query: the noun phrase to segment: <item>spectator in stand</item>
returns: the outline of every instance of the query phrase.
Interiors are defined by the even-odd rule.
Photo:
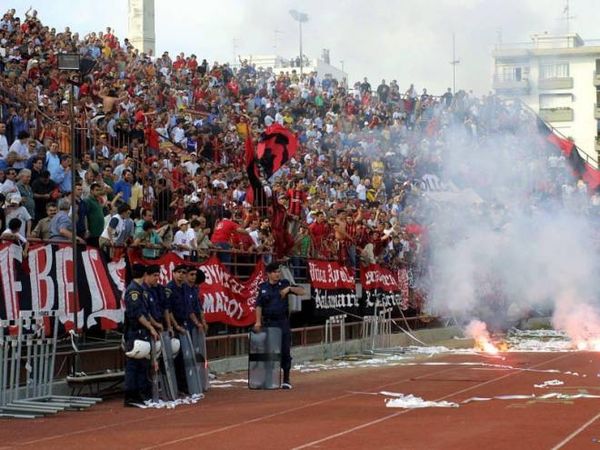
[[[27,258],[28,248],[29,244],[26,238],[21,232],[23,225],[22,221],[18,218],[11,218],[8,222],[7,228],[4,230],[0,236],[0,239],[5,240],[11,241],[18,245],[22,247],[22,256]]]
[[[130,216],[131,211],[129,205],[125,203],[121,203],[117,208],[117,214],[113,214],[102,233],[99,239],[100,248],[106,249],[109,247],[124,247],[133,238],[134,228],[134,224]]]
[[[190,222],[185,219],[180,219],[177,224],[179,230],[175,234],[172,245],[174,249],[174,253],[183,259],[189,259],[192,251],[195,251],[197,247],[196,237],[196,233],[190,226]]]
[[[16,154],[16,161],[13,166],[17,169],[21,169],[25,167],[25,163],[30,157],[28,142],[30,138],[30,134],[26,131],[23,130],[18,133],[17,138],[12,144],[9,149],[9,152],[13,150]]]
[[[56,203],[51,202],[46,205],[46,216],[37,222],[37,224],[33,230],[30,235],[26,236],[29,238],[36,238],[45,241],[49,240],[51,236],[50,233],[50,223],[52,219],[57,213],[58,209]]]
[[[132,171],[126,168],[123,172],[123,178],[116,182],[114,186],[114,191],[115,195],[121,192],[121,197],[124,203],[129,204],[132,194],[133,187],[132,182],[133,178]]]
[[[25,208],[31,217],[35,219],[35,201],[34,201],[32,188],[30,184],[31,176],[31,171],[28,169],[22,169],[17,176],[19,180],[16,185],[21,199],[21,203]]]
[[[5,159],[7,156],[9,151],[9,147],[6,135],[6,124],[1,122],[0,123],[0,159]]]
[[[223,213],[223,218],[216,225],[210,241],[217,247],[226,251],[222,252],[219,252],[218,255],[221,262],[225,264],[231,263],[231,259],[232,239],[235,233],[249,234],[248,232],[236,222],[232,218],[232,213],[226,209]]]
[[[19,191],[17,184],[17,170],[13,168],[10,168],[5,171],[6,177],[5,181],[0,185],[0,192],[6,196],[11,195],[15,198],[21,197]]]
[[[20,196],[15,195],[11,194],[6,197],[6,201],[4,209],[5,221],[8,222],[13,218],[17,218],[21,221],[20,235],[27,236],[31,232],[32,218],[26,209],[21,204],[21,200]]]
[[[58,212],[50,221],[50,239],[71,242],[73,238],[73,231],[71,218],[69,214],[71,206],[69,199],[65,197],[60,199],[58,202]],[[77,237],[77,241],[82,244],[86,243],[81,238]]]
[[[48,152],[46,152],[45,163],[45,167],[51,174],[56,172],[60,168],[61,160],[59,152],[59,146],[57,142],[51,142]]]
[[[35,220],[39,220],[46,216],[46,207],[49,202],[53,201],[57,201],[60,196],[60,192],[55,182],[51,180],[49,171],[45,170],[41,173],[40,177],[33,182],[32,187],[33,196],[35,204]]]
[[[162,239],[156,231],[154,223],[151,221],[144,221],[140,230],[136,232],[132,245],[142,247],[142,257],[149,259],[155,259],[161,256],[161,250],[169,246],[164,245]]]
[[[51,180],[56,184],[60,191],[64,195],[70,193],[72,189],[71,162],[70,156],[66,155],[62,155],[60,159],[60,165],[54,171],[50,173]]]

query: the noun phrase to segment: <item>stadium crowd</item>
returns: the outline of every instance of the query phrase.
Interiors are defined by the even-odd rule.
[[[226,63],[201,61],[196,55],[142,54],[110,29],[82,36],[68,28],[60,31],[42,24],[34,10],[19,18],[11,9],[0,20],[0,191],[3,204],[2,227],[5,236],[24,243],[32,239],[70,240],[70,192],[75,189],[78,239],[111,252],[115,247],[140,246],[145,257],[152,259],[168,248],[185,258],[204,258],[217,249],[223,262],[230,263],[233,255],[256,255],[266,260],[290,258],[297,276],[305,276],[304,261],[309,257],[335,259],[352,267],[375,262],[422,271],[426,255],[427,209],[441,206],[423,202],[428,187],[422,177],[440,175],[448,157],[451,130],[460,129],[463,146],[486,146],[495,133],[510,130],[526,114],[516,105],[506,104],[493,95],[478,98],[464,91],[434,96],[413,86],[401,88],[396,80],[373,87],[367,78],[351,86],[323,74],[258,69],[251,61],[241,61],[235,68]],[[245,168],[245,139],[257,140],[266,127],[279,123],[296,134],[300,146],[294,157],[268,180],[260,176],[268,202],[261,205],[251,204],[246,199],[249,183]],[[573,197],[586,189],[562,176],[534,189],[541,197]],[[81,77],[57,69],[57,53],[78,52],[83,60]],[[74,103],[76,161],[70,161],[69,102]],[[525,166],[535,157],[556,168],[563,164],[559,155],[542,155],[541,150],[522,160]],[[280,231],[284,226],[294,239],[293,248],[282,247]],[[597,210],[600,198],[595,194],[583,207]],[[76,170],[78,183],[71,185],[71,170]],[[284,220],[277,212],[283,207]]]

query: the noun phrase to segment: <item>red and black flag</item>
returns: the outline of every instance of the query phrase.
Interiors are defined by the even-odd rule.
[[[288,161],[295,155],[298,145],[298,141],[295,135],[289,130],[278,123],[269,126],[262,134],[257,149],[257,157],[260,164],[265,172],[266,178],[269,178],[283,166]]]
[[[575,178],[585,181],[590,191],[596,190],[600,185],[600,171],[592,166],[584,160],[574,142],[568,139],[554,133],[552,129],[545,122],[538,118],[537,122],[538,130],[547,143],[551,144],[551,150],[560,152],[567,160],[573,172]]]

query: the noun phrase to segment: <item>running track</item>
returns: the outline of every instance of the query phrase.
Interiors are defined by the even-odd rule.
[[[373,394],[383,390],[420,396],[427,400],[443,400],[459,402],[472,397],[556,392],[600,394],[600,353],[507,353],[504,360],[474,356],[448,355],[418,361],[451,363],[478,362],[507,365],[516,369],[457,365],[413,365],[386,367],[345,369],[294,375],[295,389],[291,391],[250,391],[242,387],[210,390],[206,399],[196,405],[179,407],[173,410],[142,410],[122,407],[120,400],[110,400],[85,412],[69,412],[34,421],[1,420],[1,448],[69,449],[199,448],[214,449],[301,449],[305,448],[396,449],[600,449],[600,399],[556,400],[496,400],[464,404],[457,408],[434,408],[414,410],[385,408],[384,397]],[[564,381],[564,385],[541,389],[532,386],[553,379]],[[540,372],[549,369],[559,370],[564,373]],[[580,376],[566,375],[566,371],[577,372]]]

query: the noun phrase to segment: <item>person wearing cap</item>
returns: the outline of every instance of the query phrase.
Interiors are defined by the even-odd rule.
[[[195,327],[206,333],[208,328],[205,318],[199,294],[199,285],[203,283],[206,279],[204,271],[195,267],[190,265],[187,272],[184,287],[188,310],[188,329]]]
[[[189,313],[184,285],[188,270],[188,266],[184,264],[180,264],[174,267],[172,274],[172,280],[168,282],[165,288],[165,299],[170,308],[170,321],[174,330],[180,333],[184,333],[188,327]],[[175,359],[175,368],[178,386],[182,392],[186,392],[185,386],[187,386],[184,365],[181,351]]]
[[[177,223],[179,230],[175,234],[172,245],[175,253],[182,259],[189,259],[192,250],[195,250],[197,246],[196,239],[196,234],[192,228],[191,230],[189,221],[185,219],[180,219]]]
[[[148,318],[152,325],[158,333],[162,332],[164,328],[165,315],[164,300],[161,303],[160,292],[157,288],[159,284],[160,267],[157,265],[147,265],[142,287],[146,293],[147,299],[147,303],[149,314]]]
[[[32,217],[24,206],[21,206],[21,197],[14,194],[9,194],[6,198],[6,202],[4,210],[5,219],[5,223],[8,223],[11,219],[16,218],[20,220],[20,233],[22,236],[26,236],[30,234],[32,227]]]
[[[191,152],[190,155],[190,159],[183,164],[183,166],[188,173],[193,176],[196,175],[197,170],[200,168],[200,164],[198,164],[198,157],[196,152]]]
[[[260,331],[263,326],[280,328],[282,332],[281,353],[281,367],[283,371],[283,378],[282,389],[291,389],[292,387],[290,380],[291,359],[291,333],[289,319],[289,313],[288,294],[303,295],[304,289],[295,285],[291,285],[289,281],[285,279],[281,279],[281,271],[278,263],[273,262],[267,265],[266,269],[268,280],[262,283],[258,287],[258,296],[256,300],[256,319],[254,327],[255,331]]]
[[[151,339],[158,340],[159,336],[150,319],[151,315],[149,308],[148,296],[144,289],[143,284],[148,270],[143,264],[133,264],[131,268],[132,280],[126,289],[124,297],[125,307],[125,317],[124,330],[125,350],[133,348],[135,340],[147,341]],[[125,395],[124,400],[125,406],[136,406],[137,403],[141,403],[150,398],[151,388],[148,378],[148,371],[150,367],[150,360],[145,358],[137,359],[127,356],[125,364]]]

